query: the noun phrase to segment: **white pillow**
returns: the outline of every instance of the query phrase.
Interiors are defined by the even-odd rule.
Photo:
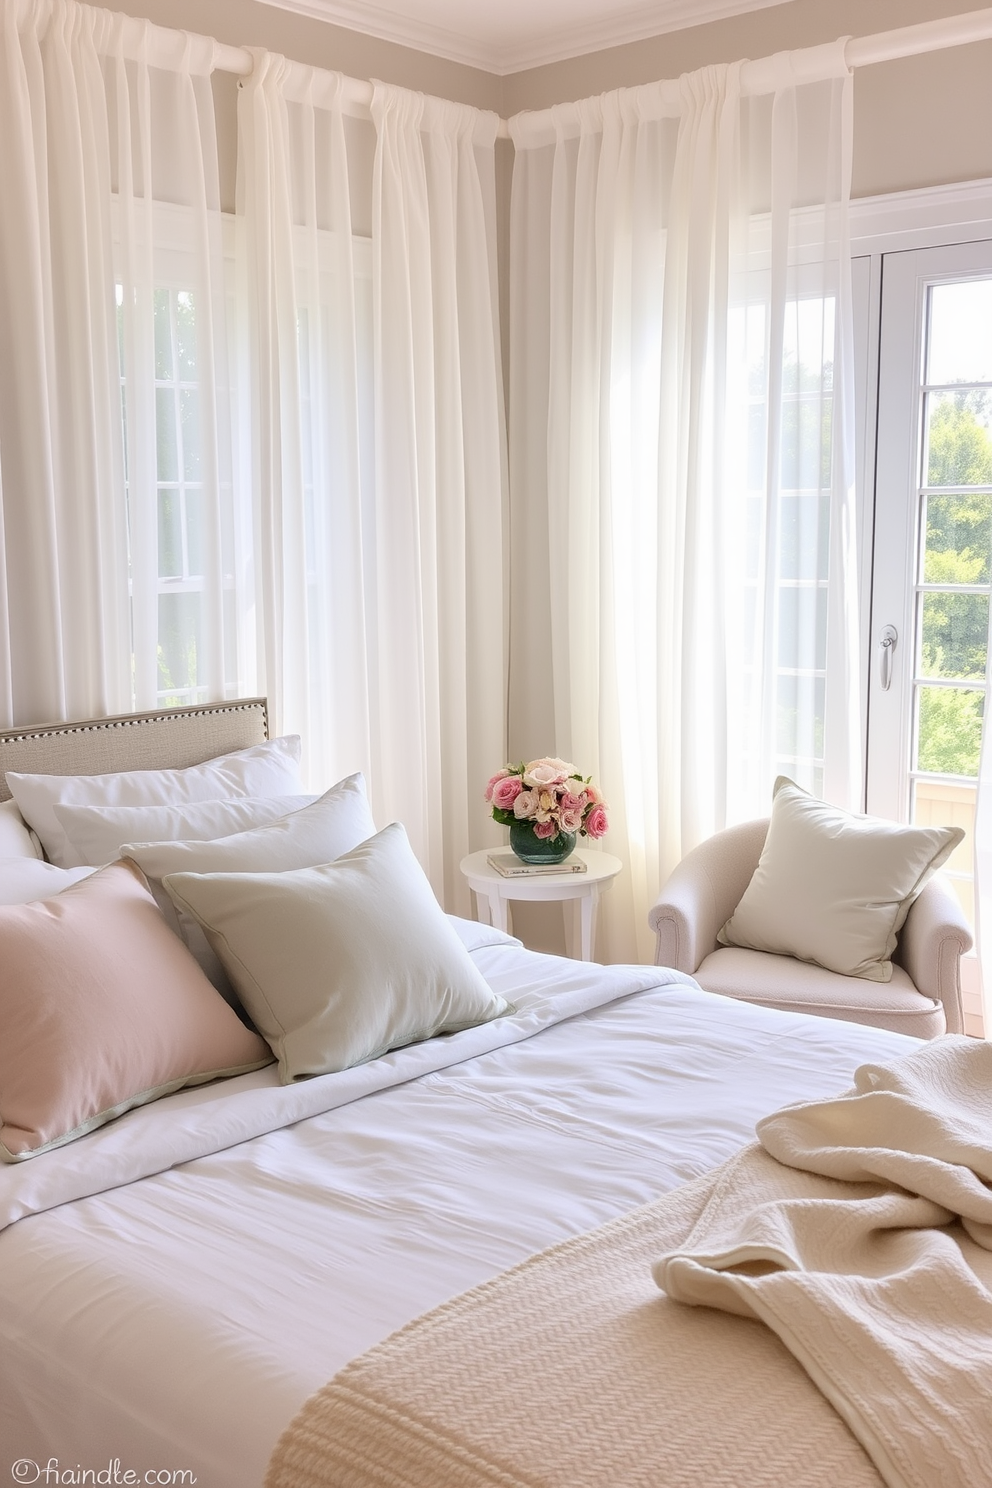
[[[79,863],[100,865],[118,858],[123,843],[168,840],[211,840],[265,825],[317,801],[316,795],[294,795],[266,798],[244,797],[231,800],[214,800],[175,806],[93,806],[55,805],[54,812],[65,833],[71,853]]]
[[[485,1022],[508,1011],[508,1004],[488,986],[438,904],[400,824],[395,823],[333,863],[282,873],[169,874],[164,884],[178,906],[198,919],[257,1027],[277,1055],[282,1081],[349,1068],[397,1047]]]
[[[788,955],[841,974],[879,982],[890,981],[897,934],[913,902],[934,870],[943,863],[965,835],[961,828],[920,828],[848,813],[812,797],[784,776],[775,782],[772,814],[761,858],[739,906],[717,936],[723,944]]]
[[[170,925],[180,934],[214,985],[228,996],[229,981],[194,917],[177,913],[161,881],[168,874],[180,872],[278,872],[326,863],[353,849],[376,832],[367,800],[363,775],[358,772],[333,786],[312,804],[266,826],[211,841],[170,841],[130,844],[121,847],[122,856],[133,859],[144,872],[152,892]]]
[[[222,799],[294,795],[302,792],[299,774],[301,741],[298,735],[271,740],[185,769],[132,771],[90,776],[64,776],[7,772],[7,784],[26,822],[37,832],[48,859],[62,867],[76,866],[63,829],[53,812],[56,804],[147,806]]]
[[[0,802],[0,858],[15,857],[23,857],[37,859],[42,856],[37,839],[33,837],[24,820],[15,801],[11,799]]]
[[[78,881],[91,875],[95,870],[90,867],[62,869],[39,858],[18,856],[0,858],[0,905],[7,906],[19,905],[54,896]]]

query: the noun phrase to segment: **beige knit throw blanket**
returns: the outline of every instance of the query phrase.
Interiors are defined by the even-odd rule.
[[[781,1112],[761,1125],[762,1141],[707,1176],[593,1232],[560,1245],[420,1318],[347,1367],[307,1402],[275,1448],[265,1488],[633,1488],[880,1488],[880,1483],[947,1488],[992,1484],[992,1256],[987,1249],[992,1231],[992,1045],[949,1038],[925,1047],[897,1066],[859,1070],[856,1095]],[[708,1305],[684,1307],[671,1296]]]
[[[852,1429],[890,1488],[963,1488],[992,1482],[992,1083],[992,1043],[951,1037],[931,1043],[891,1066],[866,1065],[857,1070],[854,1095],[782,1110],[757,1125],[761,1148],[751,1148],[722,1170],[702,1214],[685,1242],[655,1263],[654,1276],[670,1298],[760,1319],[775,1332]]]

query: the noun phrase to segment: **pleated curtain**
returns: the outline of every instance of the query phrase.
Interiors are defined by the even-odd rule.
[[[458,863],[464,853],[497,837],[480,797],[485,778],[505,760],[506,622],[505,589],[506,464],[495,262],[495,117],[377,85],[373,120],[348,103],[344,80],[260,51],[238,102],[238,213],[222,212],[212,86],[213,42],[66,0],[4,0],[0,38],[0,395],[0,719],[10,725],[266,691],[274,728],[305,735],[307,776],[318,787],[355,768],[367,772],[378,820],[401,819],[446,906],[470,911]]]
[[[368,777],[377,820],[401,819],[446,908],[470,909],[458,862],[465,853],[495,836],[480,796],[487,772],[505,758],[505,564],[506,467],[495,276],[495,116],[377,84],[373,96],[374,149],[370,190],[357,176],[364,158],[341,78],[258,53],[239,105],[239,227],[243,232],[252,355],[252,459],[260,584],[257,634],[259,675],[277,704],[281,727],[302,732],[325,779],[361,767]],[[368,196],[368,237],[355,231],[350,202]]]
[[[688,849],[731,822],[768,814],[774,777],[781,772],[843,806],[861,806],[847,201],[849,196],[851,84],[840,45],[820,50],[804,80],[789,55],[774,59],[758,78],[743,65],[710,67],[676,81],[617,92],[511,121],[515,155],[511,211],[510,404],[511,518],[510,746],[515,758],[556,752],[596,779],[610,806],[609,848],[626,867],[602,905],[598,953],[607,960],[650,960],[654,952],[646,914],[666,876]]]
[[[501,840],[482,803],[487,761],[505,762],[507,654],[505,596],[507,472],[497,294],[495,179],[496,115],[376,83],[371,106],[377,135],[373,191],[373,268],[376,492],[375,775],[385,817],[401,814],[445,907],[469,913],[469,894],[457,866],[465,851]]]
[[[208,39],[152,29],[146,22],[65,0],[4,0],[0,48],[0,458],[2,559],[0,563],[0,710],[7,725],[152,707],[165,690],[179,701],[236,694],[248,680],[239,662],[233,544],[233,434],[224,258],[211,81],[213,46]]]
[[[0,32],[0,571],[0,715],[5,725],[122,709],[130,702],[126,526],[111,249],[110,136],[100,48],[112,40],[113,20],[105,13],[65,4],[20,0],[3,5]]]

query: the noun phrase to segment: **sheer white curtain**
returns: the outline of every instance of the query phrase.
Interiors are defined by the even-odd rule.
[[[504,593],[506,469],[496,285],[495,154],[496,116],[376,83],[371,107],[377,133],[373,207],[374,374],[376,419],[377,729],[376,775],[387,815],[401,815],[446,906],[468,912],[469,896],[457,867],[463,852],[500,838],[480,799],[491,759],[503,764],[506,751],[506,639]]]
[[[326,782],[370,765],[372,737],[367,659],[368,559],[374,532],[372,513],[374,466],[371,450],[371,266],[367,243],[353,240],[344,79],[257,50],[252,73],[239,91],[239,224],[245,279],[250,369],[256,608],[255,637],[259,679],[282,729],[302,733],[312,780]]]
[[[488,837],[480,787],[505,754],[504,447],[495,288],[494,116],[376,84],[372,106],[375,145],[369,205],[371,240],[356,237],[349,203],[363,198],[361,141],[350,131],[343,80],[258,53],[240,102],[240,179],[252,336],[254,457],[259,556],[266,577],[260,593],[259,662],[283,726],[305,731],[313,770],[326,777],[361,766],[368,773],[377,820],[401,819],[446,908],[469,909],[458,859]]]
[[[840,47],[819,49],[809,81],[799,80],[787,55],[758,70],[738,63],[510,121],[516,150],[511,221],[511,751],[524,757],[553,750],[595,776],[612,808],[607,846],[625,860],[625,872],[606,900],[601,953],[609,959],[650,959],[647,910],[670,868],[695,844],[731,821],[767,813],[774,776],[781,772],[847,806],[860,803],[856,577],[853,559],[852,394],[846,209],[850,167],[850,83]]]
[[[0,705],[8,721],[30,722],[235,692],[240,688],[236,638],[230,405],[226,365],[225,276],[210,78],[212,43],[68,0],[14,0],[3,7],[0,89],[0,479],[2,486],[0,621],[5,663],[0,673]]]
[[[118,317],[129,531],[134,704],[139,708],[241,695],[252,688],[251,653],[243,635],[254,598],[249,553],[238,526],[245,500],[236,488],[237,397],[231,374],[234,247],[222,215],[212,86],[213,42],[207,37],[164,31],[117,16],[104,63],[111,113],[115,120],[113,167],[116,187]]]
[[[111,240],[110,147],[107,104],[99,52],[113,25],[107,13],[38,0],[4,4],[0,32],[0,600],[0,714],[8,725],[124,708],[130,703],[126,535]]]

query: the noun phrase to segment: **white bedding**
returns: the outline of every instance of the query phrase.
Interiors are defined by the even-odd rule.
[[[582,1232],[715,1165],[752,1136],[756,1119],[786,1102],[828,1095],[846,1087],[857,1064],[904,1054],[916,1041],[870,1028],[766,1010],[712,996],[656,968],[602,968],[529,953],[485,927],[456,922],[484,977],[519,1008],[513,1017],[392,1054],[359,1069],[279,1088],[271,1069],[141,1108],[75,1144],[0,1173],[0,1358],[0,1474],[7,1482],[15,1459],[100,1470],[114,1460],[139,1474],[185,1469],[205,1488],[251,1488],[260,1483],[274,1442],[299,1406],[343,1364],[418,1314],[566,1236]],[[28,1465],[14,1481],[36,1481]]]

